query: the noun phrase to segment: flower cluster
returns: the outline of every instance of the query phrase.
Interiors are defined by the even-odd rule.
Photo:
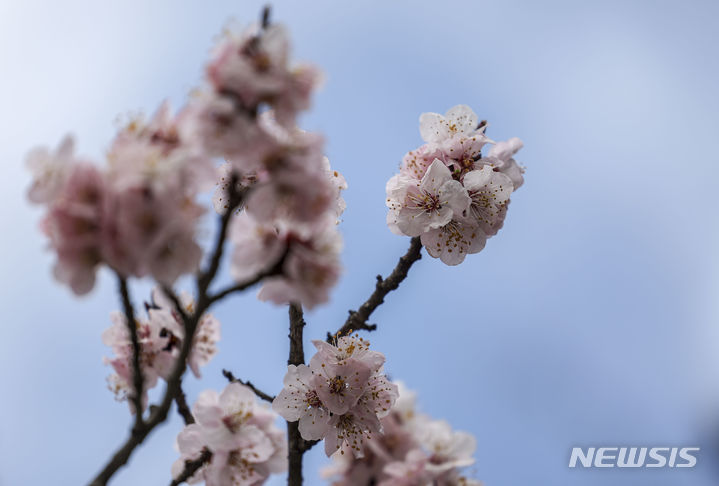
[[[172,466],[172,476],[176,478],[184,471],[186,461],[197,460],[206,448],[212,453],[211,459],[195,472],[187,482],[191,484],[205,480],[206,486],[246,486],[262,484],[273,473],[281,473],[287,469],[287,447],[285,435],[275,424],[277,416],[265,405],[258,403],[252,390],[237,382],[228,385],[220,395],[213,390],[202,391],[192,409],[196,423],[186,426],[178,435],[176,444],[181,456]]]
[[[189,110],[204,127],[196,128],[208,153],[226,158],[214,198],[215,209],[221,213],[227,210],[230,190],[241,191],[247,195],[243,211],[233,218],[231,236],[234,247],[231,273],[240,282],[281,263],[281,272],[265,281],[258,298],[280,304],[296,301],[308,309],[327,301],[329,291],[338,279],[340,271],[339,255],[342,244],[336,225],[345,205],[339,193],[348,186],[342,175],[330,168],[329,161],[323,154],[323,140],[321,136],[301,130],[294,124],[298,111],[308,108],[311,93],[319,81],[319,71],[305,64],[291,69],[288,63],[289,44],[285,30],[279,24],[266,27],[253,27],[238,35],[230,31],[222,38],[207,69],[208,86],[190,102]],[[238,187],[230,187],[234,179]]]
[[[329,456],[339,451],[338,455],[363,456],[366,442],[381,434],[382,430],[380,419],[388,414],[398,395],[397,387],[389,381],[383,373],[384,354],[369,349],[369,342],[356,336],[337,338],[335,345],[317,340],[312,342],[318,350],[308,365],[290,365],[284,380],[284,388],[273,402],[272,408],[290,422],[299,421],[298,426],[301,436],[307,440],[325,440],[325,453]]]
[[[175,365],[185,334],[185,329],[181,317],[175,309],[173,304],[156,288],[152,294],[152,302],[146,305],[147,311],[147,320],[136,319],[137,334],[140,347],[140,370],[144,380],[142,402],[144,408],[147,404],[147,391],[156,386],[159,378],[168,379]],[[119,312],[112,312],[111,319],[114,324],[103,333],[103,343],[111,348],[116,356],[112,359],[104,358],[105,363],[111,365],[115,373],[108,378],[109,387],[115,394],[118,400],[126,400],[133,391],[132,346],[126,316]],[[217,351],[216,344],[220,338],[220,322],[211,314],[203,314],[200,319],[188,359],[188,365],[195,375],[200,378],[200,366],[207,364]],[[181,301],[187,314],[194,312],[194,303],[189,294],[182,294]],[[132,401],[128,400],[132,411],[134,412]]]
[[[325,477],[333,478],[333,486],[349,486],[359,484],[375,484],[381,486],[480,486],[479,482],[461,475],[459,470],[474,463],[473,455],[476,446],[475,439],[468,433],[453,430],[446,421],[432,419],[415,411],[415,394],[398,381],[399,397],[388,415],[380,419],[384,433],[365,442],[362,457],[334,455],[334,464],[323,471]]]
[[[467,254],[477,253],[483,249],[488,238],[496,234],[503,224],[511,194],[523,184],[523,170],[512,157],[523,145],[519,139],[513,138],[505,142],[494,143],[485,136],[486,123],[478,123],[478,116],[466,105],[452,107],[444,116],[436,113],[424,113],[420,118],[420,133],[426,143],[404,156],[399,172],[389,180],[386,187],[388,212],[387,219],[388,226],[396,234],[421,237],[421,242],[429,254],[449,265],[456,265],[462,262]],[[494,145],[485,157],[481,153],[483,146],[489,143]]]
[[[214,183],[215,172],[211,161],[204,156],[201,149],[180,137],[178,129],[179,117],[172,117],[168,104],[164,104],[151,120],[134,119],[119,132],[107,154],[108,165],[104,170],[74,154],[73,138],[66,137],[54,153],[44,148],[34,149],[27,157],[27,164],[35,176],[29,194],[30,201],[48,206],[42,226],[57,256],[54,272],[57,279],[69,285],[76,294],[85,294],[93,288],[98,265],[105,263],[123,276],[151,276],[159,282],[171,284],[181,275],[197,270],[203,252],[195,241],[196,226],[204,210],[196,201],[197,194]]]
[[[289,65],[289,40],[282,25],[256,25],[239,34],[227,29],[216,47],[206,69],[206,81],[176,116],[164,103],[151,120],[133,119],[120,131],[108,150],[105,170],[74,155],[72,138],[66,138],[55,152],[40,147],[29,154],[27,163],[34,175],[28,198],[49,208],[42,225],[57,256],[54,275],[80,295],[89,292],[94,284],[97,269],[102,262],[123,276],[152,277],[159,282],[171,285],[179,276],[198,270],[203,251],[194,238],[204,209],[197,201],[200,192],[217,185],[213,206],[220,214],[228,210],[230,192],[239,193],[244,199],[240,214],[232,224],[231,238],[235,244],[232,274],[239,280],[276,265],[281,267],[260,291],[259,298],[277,303],[298,302],[309,308],[328,300],[329,291],[339,278],[341,239],[336,227],[345,205],[340,192],[348,186],[341,174],[331,168],[323,152],[323,137],[302,131],[294,124],[298,113],[308,108],[311,95],[321,79],[318,69],[308,65]],[[218,157],[226,161],[218,170],[214,163]]]

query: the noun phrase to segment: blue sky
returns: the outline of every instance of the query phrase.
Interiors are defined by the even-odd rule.
[[[387,371],[418,391],[421,409],[477,436],[476,476],[489,485],[715,485],[719,475],[719,316],[718,201],[717,115],[719,111],[718,6],[715,2],[445,2],[274,2],[274,18],[290,26],[297,58],[318,63],[326,73],[326,83],[301,125],[327,135],[327,154],[351,185],[346,193],[344,274],[331,303],[309,315],[308,340],[335,328],[370,293],[376,273],[388,273],[409,242],[390,233],[385,224],[384,186],[406,151],[419,145],[418,115],[465,103],[490,122],[489,133],[495,140],[518,136],[526,143],[518,159],[527,167],[526,184],[515,194],[504,229],[481,252],[454,269],[426,256],[412,271],[408,280],[372,317],[381,329],[370,336],[374,347],[387,355]],[[177,106],[197,83],[212,39],[231,16],[242,22],[254,20],[262,2],[125,1],[9,2],[0,0],[0,125],[2,161],[0,220],[5,229],[0,245],[3,310],[0,381],[5,392],[0,411],[0,485],[81,484],[87,481],[125,437],[129,419],[126,406],[115,402],[105,386],[104,348],[99,337],[117,305],[113,278],[105,272],[91,296],[78,300],[51,279],[51,257],[36,226],[41,213],[23,200],[29,178],[22,165],[23,155],[35,144],[56,144],[68,130],[77,136],[81,153],[100,159],[112,136],[119,116],[136,111],[151,112],[167,97]],[[252,293],[217,307],[224,335],[219,356],[205,369],[203,381],[186,381],[191,400],[204,388],[225,386],[220,371],[224,366],[273,393],[280,389],[287,353],[285,309],[257,302]],[[572,445],[700,446],[699,465],[694,470],[570,470],[566,467]],[[176,455],[171,445],[181,424],[174,416],[115,479],[115,485],[164,484]],[[307,459],[307,484],[321,484],[315,471],[326,461],[318,447]],[[147,282],[134,286],[136,302],[149,295]]]

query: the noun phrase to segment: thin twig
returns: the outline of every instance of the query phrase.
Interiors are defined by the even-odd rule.
[[[222,290],[208,297],[210,303],[213,303],[224,298],[229,295],[234,293],[241,292],[257,284],[266,278],[283,274],[283,267],[288,251],[286,250],[277,262],[273,264],[268,268],[260,272],[245,282],[238,283]]]
[[[143,406],[142,402],[144,382],[144,378],[141,371],[140,360],[141,349],[137,332],[137,323],[133,303],[132,305],[126,278],[118,273],[117,276],[119,285],[119,289],[126,319],[126,323],[130,336],[132,351],[132,360],[133,394],[129,397],[135,410],[135,423],[134,428],[142,427],[143,423]]]
[[[349,316],[343,326],[333,335],[328,333],[327,340],[330,341],[335,337],[344,336],[356,331],[361,330],[372,331],[376,329],[376,324],[368,324],[367,321],[374,310],[385,301],[384,299],[388,293],[398,288],[400,284],[406,277],[412,265],[421,258],[421,251],[422,245],[419,237],[415,237],[411,239],[410,246],[405,255],[400,258],[397,264],[389,276],[385,280],[378,274],[374,292],[370,297],[361,305],[357,311],[350,311]]]
[[[223,369],[222,372],[226,379],[231,382],[236,382],[244,385],[251,389],[260,399],[270,402],[270,403],[274,401],[275,397],[264,392],[260,390],[254,385],[249,381],[244,381],[240,379],[235,377],[233,373],[229,370]]]
[[[208,449],[204,448],[200,456],[194,460],[185,460],[185,467],[181,474],[170,483],[170,486],[178,486],[192,477],[200,468],[211,460],[212,456],[212,452]]]
[[[180,383],[177,393],[175,397],[175,401],[177,406],[178,412],[182,417],[186,425],[193,424],[195,420],[188,405],[184,391]]]

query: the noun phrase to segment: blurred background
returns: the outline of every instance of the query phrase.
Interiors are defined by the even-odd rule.
[[[412,269],[408,279],[371,318],[380,328],[370,336],[374,348],[387,354],[387,372],[418,392],[420,409],[477,436],[476,464],[469,472],[489,485],[716,485],[719,480],[719,260],[717,124],[719,68],[719,4],[710,1],[668,2],[503,2],[446,0],[441,2],[273,2],[273,18],[290,26],[296,58],[320,65],[327,81],[301,126],[326,134],[328,157],[350,182],[343,225],[345,273],[329,305],[307,315],[306,338],[321,338],[371,293],[376,273],[388,273],[410,242],[389,232],[385,224],[384,187],[405,152],[420,145],[417,116],[426,111],[443,112],[455,104],[466,103],[490,123],[488,134],[497,141],[518,135],[526,145],[517,157],[527,168],[525,185],[515,194],[504,228],[481,253],[452,268],[426,256]],[[36,144],[56,145],[67,131],[76,134],[80,153],[100,160],[116,129],[118,117],[140,111],[150,114],[167,97],[178,107],[197,83],[213,39],[231,16],[243,24],[255,20],[263,2],[125,1],[121,2],[2,0],[0,4],[0,139],[1,175],[0,302],[3,313],[0,344],[0,485],[85,484],[127,436],[129,412],[107,389],[101,334],[118,305],[114,278],[105,271],[91,295],[78,300],[51,278],[52,257],[37,226],[42,212],[24,200],[29,177],[22,164],[25,153]],[[189,377],[185,385],[191,403],[203,388],[224,388],[223,367],[275,394],[281,388],[288,348],[286,309],[258,302],[252,292],[214,309],[223,324],[220,353],[205,369],[201,382]],[[700,446],[695,469],[568,469],[572,446]],[[171,421],[157,431],[114,479],[114,485],[167,484],[176,453],[171,446],[182,422],[173,412]],[[319,446],[306,457],[307,484],[321,484],[317,470],[328,462]],[[136,304],[149,297],[148,283],[133,286]]]

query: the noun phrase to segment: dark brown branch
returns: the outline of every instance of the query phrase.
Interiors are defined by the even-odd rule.
[[[244,385],[251,389],[260,399],[270,402],[270,403],[274,401],[275,397],[264,392],[255,387],[250,381],[244,381],[240,379],[235,377],[231,371],[223,369],[222,374],[231,382],[236,382]]]
[[[302,472],[302,466],[303,454],[308,448],[298,429],[299,421],[287,422],[288,438],[288,460],[289,464],[288,475],[288,486],[301,486],[303,481]],[[297,365],[304,364],[303,331],[306,324],[303,315],[302,307],[298,304],[292,303],[289,307],[289,336],[290,346],[288,362],[289,365]]]
[[[126,278],[118,273],[119,290],[122,301],[133,352],[132,359],[133,394],[129,397],[135,410],[135,422],[134,429],[143,426],[143,406],[142,402],[144,382],[144,378],[141,371],[140,360],[141,349],[137,332],[137,324],[133,305],[130,298],[129,291]]]
[[[206,448],[204,448],[200,456],[194,460],[185,460],[185,467],[181,474],[170,483],[170,486],[178,486],[192,477],[200,468],[211,460],[213,454]]]
[[[194,416],[193,416],[186,400],[186,396],[180,382],[180,384],[175,399],[176,404],[178,412],[182,417],[186,425],[191,424],[195,422]]]
[[[374,291],[367,301],[361,305],[357,311],[350,311],[350,314],[345,323],[334,335],[328,334],[327,341],[331,341],[333,337],[345,336],[355,331],[361,330],[372,331],[378,327],[374,324],[368,324],[367,321],[374,310],[385,301],[384,299],[388,293],[398,288],[400,284],[406,277],[412,265],[421,258],[421,250],[422,246],[419,237],[415,237],[411,239],[410,246],[405,255],[401,257],[391,274],[385,279],[378,275]]]

